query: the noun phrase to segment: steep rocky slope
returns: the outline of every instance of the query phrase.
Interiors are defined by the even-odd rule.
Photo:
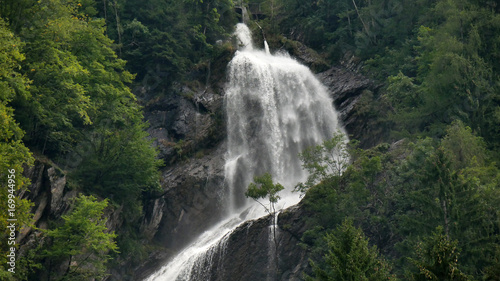
[[[147,235],[170,249],[179,249],[221,216],[221,204],[224,204],[223,196],[225,188],[224,183],[224,159],[225,147],[223,138],[215,138],[216,140],[209,143],[197,143],[203,152],[200,157],[191,157],[167,167],[163,173],[163,186],[166,192],[162,196],[153,200],[148,208],[144,222]],[[317,75],[328,88],[343,123],[351,137],[359,139],[363,133],[363,119],[356,114],[357,103],[365,90],[375,91],[376,87],[372,81],[356,73],[341,67],[333,67]],[[228,256],[223,258],[229,262],[227,268],[239,268],[235,263],[247,266],[244,272],[255,272],[240,280],[260,280],[255,278],[261,271],[259,266],[266,258],[259,256],[260,251],[268,253],[256,246],[261,240],[267,243],[267,232],[262,229],[267,227],[269,217],[243,225],[234,233],[228,243]],[[188,138],[184,141],[195,143],[200,139],[215,140],[208,135],[213,131],[207,128],[211,118],[218,112],[223,112],[222,96],[215,97],[211,90],[200,92],[194,96],[199,100],[205,101],[204,108],[209,110],[192,112],[193,106],[178,110],[171,120],[167,120],[164,124],[182,124],[182,126],[173,126],[165,130],[164,136],[179,134],[177,128],[185,128],[187,132],[184,136],[197,132],[195,139]],[[281,231],[283,244],[279,249],[281,258],[279,271],[289,276],[299,276],[303,265],[302,254],[297,254],[300,248],[297,244],[304,230],[294,225],[303,210],[295,208],[279,216],[289,220],[280,220],[279,224],[290,226]],[[150,259],[136,270],[138,276],[144,277],[166,258],[165,250],[161,249],[151,255]],[[177,104],[181,108],[185,106],[188,97],[181,95]],[[163,109],[157,102],[155,110],[167,112],[170,105],[166,103]],[[291,264],[298,264],[299,268],[280,268]],[[167,141],[157,134],[157,144]],[[291,277],[283,277],[283,280],[292,280]],[[193,119],[188,116],[198,116]],[[224,129],[223,125],[217,129]],[[250,263],[249,258],[255,261]]]
[[[227,58],[213,67],[208,86],[198,82],[177,87],[175,94],[162,95],[159,89],[138,89],[144,105],[144,114],[150,125],[149,131],[167,166],[162,170],[162,184],[163,192],[145,202],[140,229],[150,245],[159,245],[142,264],[123,263],[111,270],[109,280],[137,280],[154,270],[176,251],[183,247],[222,216],[225,189],[224,178],[225,129],[224,108],[224,68],[231,54],[226,54]],[[40,160],[25,173],[32,181],[30,188],[20,196],[31,199],[35,204],[32,210],[35,215],[35,227],[47,228],[49,220],[58,218],[69,211],[69,200],[78,194],[66,185],[66,174],[48,160]],[[365,132],[363,128],[363,118],[356,114],[358,102],[365,91],[376,91],[377,86],[370,80],[339,65],[317,74],[328,88],[343,123],[351,137],[359,139]],[[270,217],[243,224],[228,240],[228,255],[224,257],[228,265],[224,274],[231,276],[233,270],[249,272],[240,280],[253,280],[262,273],[261,267],[266,261],[259,241],[267,241],[267,230]],[[307,262],[306,253],[297,245],[305,227],[300,221],[303,210],[298,206],[281,213],[278,223],[280,227],[279,266],[280,280],[292,280],[300,275]],[[120,230],[122,206],[107,210],[108,230]],[[19,240],[27,249],[38,238],[39,231],[29,229],[20,234]],[[300,48],[304,53],[294,53],[298,60],[310,66],[324,65],[312,58],[309,50]],[[315,67],[322,70],[326,67]]]

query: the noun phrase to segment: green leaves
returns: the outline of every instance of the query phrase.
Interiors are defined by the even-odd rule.
[[[115,55],[113,41],[106,36],[105,20],[92,18],[96,13],[97,3],[92,0],[72,1],[51,0],[41,1],[17,1],[1,0],[0,14],[17,15],[8,19],[19,27],[15,30],[20,39],[16,38],[8,29],[4,22],[0,20],[0,153],[0,179],[4,177],[3,171],[14,167],[19,175],[18,189],[24,187],[26,180],[21,175],[23,165],[32,162],[31,154],[21,141],[22,138],[30,148],[46,156],[67,170],[72,187],[79,191],[97,195],[101,198],[111,198],[114,204],[127,204],[125,211],[121,213],[124,225],[133,224],[142,213],[142,198],[158,190],[159,184],[158,168],[161,164],[145,130],[147,125],[143,120],[141,109],[128,86],[135,77],[125,69],[125,61]],[[67,217],[65,226],[49,232],[54,239],[55,248],[47,253],[49,263],[81,258],[76,256],[89,254],[89,260],[95,257],[109,259],[99,254],[104,250],[86,242],[95,243],[107,236],[96,236],[94,240],[83,241],[89,237],[70,236],[93,229],[101,233],[103,222],[90,220],[92,224],[86,226],[84,214],[76,212]],[[99,217],[95,211],[102,211],[103,205],[89,203],[96,198],[88,198],[77,201],[77,209]],[[18,200],[19,221],[22,225],[28,223],[30,206],[27,201]],[[84,264],[79,267],[71,267],[63,279],[88,278]],[[102,276],[104,266],[94,264],[89,266],[97,276]],[[130,28],[149,35],[148,29],[136,22]],[[72,239],[73,244],[64,244],[65,234]],[[30,18],[28,25],[21,17]],[[2,187],[1,198],[6,194]],[[75,230],[80,223],[83,229]],[[108,243],[109,249],[116,247]],[[84,248],[81,253],[78,247]]]
[[[497,182],[498,172],[497,168],[477,167],[479,161],[461,151],[462,141],[467,142],[472,150],[481,148],[481,141],[475,137],[460,123],[456,123],[448,128],[449,134],[441,142],[441,146],[435,147],[431,145],[430,140],[420,141],[402,166],[397,180],[402,182],[397,184],[401,198],[396,201],[399,205],[396,218],[398,231],[406,238],[397,246],[402,251],[407,251],[415,245],[420,237],[429,235],[436,227],[440,227],[447,237],[458,241],[458,245],[462,250],[461,265],[466,272],[477,276],[480,272],[479,264],[483,265],[489,263],[489,257],[492,253],[492,246],[499,240],[496,231],[500,228],[496,222],[499,211],[498,207],[493,207],[490,202],[499,200],[498,194],[488,187],[491,182]],[[490,175],[483,177],[476,173],[480,170]],[[477,149],[479,159],[484,158]]]
[[[2,18],[0,18],[0,201],[3,202],[0,206],[0,238],[4,241],[0,245],[0,279],[10,280],[12,274],[6,271],[7,266],[7,255],[10,251],[10,247],[17,247],[18,246],[7,243],[10,232],[7,226],[8,224],[7,219],[11,219],[9,209],[13,210],[10,206],[15,205],[16,232],[23,228],[30,225],[32,216],[29,211],[33,204],[25,199],[18,198],[19,191],[25,188],[29,184],[29,180],[23,176],[23,170],[33,164],[33,158],[29,150],[22,141],[24,134],[15,119],[15,112],[11,106],[11,101],[17,96],[22,96],[26,94],[26,87],[29,81],[19,73],[20,63],[24,58],[19,49],[22,46],[19,39],[11,32]],[[16,204],[11,204],[13,199]]]
[[[83,189],[108,197],[112,197],[114,202],[128,205],[126,213],[129,218],[138,217],[141,212],[141,203],[140,199],[143,193],[154,192],[159,188],[159,176],[158,169],[162,162],[156,159],[156,152],[147,138],[144,125],[140,120],[127,120],[126,126],[121,127],[110,125],[106,126],[101,124],[98,129],[88,134],[86,140],[76,149],[82,158],[81,164],[72,175]]]
[[[272,203],[276,203],[280,198],[278,193],[285,188],[279,183],[274,184],[272,180],[272,176],[268,173],[263,174],[265,175],[259,176],[254,176],[254,182],[250,184],[247,191],[245,195],[254,199],[260,199],[269,196],[269,201]]]
[[[454,167],[456,169],[463,169],[467,167],[471,168],[479,166],[484,166],[488,157],[487,154],[486,145],[483,139],[474,135],[471,128],[459,121],[455,121],[448,127],[446,136],[441,141],[443,147],[449,154],[453,161]]]
[[[275,212],[275,202],[276,204],[281,197],[277,194],[285,188],[279,183],[273,184],[272,176],[268,173],[262,174],[264,175],[254,177],[254,182],[249,184],[247,191],[245,192],[245,196],[253,199],[260,203],[257,199],[263,199],[268,197],[269,203],[269,208],[265,206],[262,202],[261,205],[265,208],[267,213],[274,214]]]
[[[159,79],[160,86],[170,90],[173,81],[181,81],[194,66],[203,66],[207,61],[216,59],[213,52],[217,47],[214,42],[228,37],[236,21],[232,0],[183,1],[167,0],[148,0],[140,2],[129,0],[125,0],[118,6],[111,5],[112,1],[107,1],[108,5],[104,7],[100,14],[106,21],[109,36],[119,43],[122,51],[120,56],[128,61],[128,69],[137,74],[139,80],[143,78],[156,67],[167,75],[169,79]],[[109,13],[110,9],[115,13]]]
[[[332,139],[324,141],[321,145],[314,146],[304,149],[299,155],[299,157],[302,162],[302,166],[309,174],[307,181],[304,183],[298,183],[295,188],[297,190],[301,192],[305,192],[310,188],[320,182],[328,180],[334,177],[340,177],[342,173],[347,167],[349,163],[349,155],[347,149],[347,141],[345,135],[340,131],[335,133]]]
[[[74,210],[67,215],[63,216],[64,224],[56,229],[47,231],[47,235],[52,239],[52,245],[45,251],[45,255],[50,258],[65,259],[69,259],[68,265],[64,275],[59,277],[58,280],[82,280],[90,278],[101,278],[105,277],[106,263],[110,259],[109,252],[118,252],[117,244],[113,241],[116,235],[112,233],[108,233],[106,226],[106,220],[103,216],[103,212],[107,205],[107,200],[98,202],[95,197],[81,195],[75,200]]]

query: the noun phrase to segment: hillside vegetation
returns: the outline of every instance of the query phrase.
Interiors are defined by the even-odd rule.
[[[349,152],[351,158],[343,173],[326,173],[324,153],[301,154],[305,169],[319,176],[301,186],[305,207],[316,215],[308,218],[308,229],[302,238],[303,245],[312,252],[311,271],[303,277],[312,280],[500,280],[500,4],[491,0],[329,0],[309,1],[285,0],[255,0],[262,12],[257,24],[249,23],[259,41],[263,32],[272,49],[295,50],[299,42],[315,50],[328,65],[340,65],[362,73],[381,85],[377,90],[363,92],[358,112],[376,135],[378,146],[358,148],[356,139],[341,149]],[[162,164],[145,131],[147,127],[138,98],[145,92],[155,95],[176,95],[180,85],[194,81],[207,84],[214,64],[233,51],[230,36],[238,17],[232,0],[0,0],[0,212],[0,280],[36,280],[42,271],[52,280],[102,280],[109,265],[118,266],[123,260],[144,259],[148,250],[139,226],[145,202],[160,193],[159,181]],[[40,230],[40,242],[18,259],[17,274],[11,275],[7,262],[9,230],[7,226],[9,187],[18,193],[27,188],[30,181],[21,174],[36,159],[49,162],[69,176],[67,186],[79,192],[68,215],[52,220],[45,230]],[[17,227],[32,227],[31,201],[16,198]],[[114,210],[126,206],[120,214],[125,224],[115,233],[109,233],[103,220],[106,208]],[[335,139],[316,148],[326,153],[335,146]]]

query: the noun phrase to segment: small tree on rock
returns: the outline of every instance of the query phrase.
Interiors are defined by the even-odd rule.
[[[276,214],[276,204],[281,197],[277,194],[285,188],[279,183],[273,184],[272,176],[268,173],[262,174],[264,175],[254,177],[254,182],[249,185],[247,190],[244,195],[253,199],[265,208],[266,212],[270,214],[273,218],[272,230],[273,234],[273,239],[275,247],[275,263],[276,271],[278,268],[278,244],[276,232],[276,224],[274,219]],[[269,201],[269,208],[258,199],[263,199],[267,197]]]
[[[285,188],[279,183],[273,184],[272,176],[268,173],[262,174],[264,175],[254,177],[254,182],[249,185],[247,190],[244,195],[253,199],[263,206],[268,214],[274,215],[276,212],[275,205],[281,197],[277,194]],[[257,199],[263,199],[265,198],[268,197],[269,203],[269,208]]]

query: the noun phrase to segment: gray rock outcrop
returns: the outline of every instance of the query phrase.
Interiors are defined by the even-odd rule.
[[[162,176],[164,194],[150,200],[145,207],[146,212],[142,226],[143,232],[157,243],[166,247],[151,254],[149,260],[134,270],[138,276],[145,277],[164,262],[170,255],[184,246],[221,217],[223,208],[225,191],[224,180],[224,160],[225,146],[223,141],[225,133],[224,120],[216,121],[214,116],[223,112],[223,97],[215,94],[211,89],[194,91],[184,87],[184,91],[192,94],[161,100],[146,108],[146,115],[151,125],[150,133],[157,138],[156,143],[160,148],[167,163],[173,163],[163,171]],[[267,263],[265,245],[259,245],[268,241],[269,218],[262,219],[244,224],[233,233],[227,243],[228,250],[224,260],[224,273],[216,273],[221,276],[239,273],[239,280],[264,280],[269,272],[261,269]],[[363,76],[340,67],[334,67],[317,75],[328,88],[340,114],[340,120],[345,126],[348,133],[358,138],[363,131],[356,131],[362,120],[355,114],[357,103],[364,91],[375,89],[372,81]],[[305,267],[308,266],[307,255],[298,244],[305,229],[304,223],[299,221],[304,211],[298,206],[282,213],[278,222],[280,231],[279,264],[280,280],[299,280]],[[188,147],[191,157],[183,160],[176,149],[183,149],[178,145],[164,145],[168,140],[183,139],[182,145]],[[211,280],[231,280],[215,278]]]

